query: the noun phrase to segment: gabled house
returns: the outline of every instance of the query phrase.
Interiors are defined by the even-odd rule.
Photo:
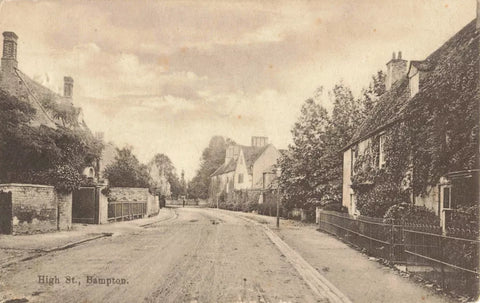
[[[57,126],[76,127],[87,128],[82,118],[81,110],[73,106],[73,86],[74,82],[72,78],[68,76],[64,76],[64,94],[62,95],[56,93],[44,86],[33,80],[25,74],[18,68],[17,47],[18,36],[13,32],[3,32],[3,54],[1,59],[0,78],[0,88],[12,95],[31,104],[36,111],[35,119],[32,120],[32,126],[37,126],[44,125],[55,129]],[[69,118],[61,114],[70,112],[76,112],[78,115],[78,119],[71,121],[67,121]]]
[[[268,144],[268,137],[252,137],[251,142],[251,146],[237,145],[232,145],[227,148],[225,158],[224,164],[217,168],[211,176],[210,191],[210,197],[214,199],[218,198],[222,192],[226,194],[230,193],[236,190],[261,189],[267,188],[273,179],[271,172],[280,156],[280,152],[271,144]]]
[[[401,53],[395,54],[387,64],[386,92],[380,97],[376,106],[365,121],[361,124],[349,143],[343,150],[343,180],[342,203],[352,215],[358,214],[357,201],[357,193],[352,186],[352,178],[358,173],[355,165],[359,158],[367,153],[373,153],[375,169],[383,169],[389,165],[396,165],[387,161],[385,157],[385,149],[386,133],[397,127],[402,123],[410,123],[409,118],[421,102],[449,102],[457,104],[451,111],[470,112],[472,117],[478,116],[479,92],[479,34],[480,22],[478,16],[476,21],[472,21],[424,60],[406,62]],[[419,194],[412,192],[410,199],[413,204],[427,207],[436,213],[440,217],[444,216],[445,211],[453,208],[452,203],[451,179],[462,176],[471,180],[476,180],[474,186],[478,186],[478,162],[447,173],[439,179],[437,185],[429,186],[426,194]],[[454,138],[450,138],[448,130],[455,121],[437,121],[434,129],[445,130],[443,140],[434,139],[447,146]],[[464,129],[465,137],[478,138],[478,119],[470,119],[473,129]],[[413,170],[413,158],[410,161],[404,181],[413,178],[421,172]],[[427,117],[425,124],[433,123],[431,118]],[[478,144],[476,150],[472,149],[472,155],[478,152]],[[458,116],[457,119],[467,119],[467,117]],[[434,140],[433,136],[425,140]],[[461,103],[455,100],[466,100]]]

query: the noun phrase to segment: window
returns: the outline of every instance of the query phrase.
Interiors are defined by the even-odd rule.
[[[240,184],[244,182],[244,178],[243,174],[238,174],[238,183]]]
[[[451,207],[451,188],[449,187],[443,187],[443,208],[446,209],[450,209]]]
[[[386,161],[385,160],[385,135],[383,134],[381,134],[379,138],[379,166],[380,168],[384,167]]]

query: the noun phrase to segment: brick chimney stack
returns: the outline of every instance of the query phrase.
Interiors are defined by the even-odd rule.
[[[18,36],[13,32],[3,32],[3,38],[4,36],[3,45],[3,55],[1,61],[1,70],[4,72],[13,72],[14,68],[18,68],[17,55],[17,44]]]
[[[268,145],[268,137],[251,136],[251,146],[254,147],[262,147]]]
[[[406,75],[407,69],[407,61],[403,59],[402,58],[402,54],[399,50],[398,55],[398,57],[395,56],[395,52],[393,53],[392,58],[387,64],[386,87],[387,90],[390,90],[392,86],[395,82],[399,80]]]
[[[64,79],[64,97],[68,98],[72,98],[73,94],[73,82],[74,84],[73,78],[69,77],[70,76],[65,76]]]

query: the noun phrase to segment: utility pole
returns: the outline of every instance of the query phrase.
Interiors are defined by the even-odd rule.
[[[263,196],[263,200],[264,204],[266,202],[266,198],[265,194],[266,190],[265,180],[266,178],[266,174],[271,174],[276,176],[278,180],[281,174],[281,170],[278,166],[274,172],[263,172],[263,177],[262,181],[263,185],[263,190],[262,194]],[[280,201],[278,197],[277,196],[276,203],[276,226],[278,230],[280,223]],[[274,192],[275,190],[278,195],[278,187],[277,189],[273,189]]]

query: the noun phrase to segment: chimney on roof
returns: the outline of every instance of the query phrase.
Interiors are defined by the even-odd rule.
[[[268,145],[268,137],[251,136],[251,146],[254,147],[262,147]]]
[[[394,51],[392,58],[387,64],[386,87],[387,90],[390,90],[392,86],[395,82],[399,80],[406,75],[407,69],[407,61],[403,59],[402,58],[402,54],[399,50],[397,58]]]
[[[17,44],[18,36],[13,32],[3,32],[3,38],[4,36],[3,45],[3,55],[1,61],[1,67],[2,71],[7,72],[13,72],[14,68],[18,68],[17,55]]]
[[[70,76],[65,76],[64,79],[64,97],[68,98],[72,98],[73,94],[73,82],[74,84],[73,78],[69,77]]]

